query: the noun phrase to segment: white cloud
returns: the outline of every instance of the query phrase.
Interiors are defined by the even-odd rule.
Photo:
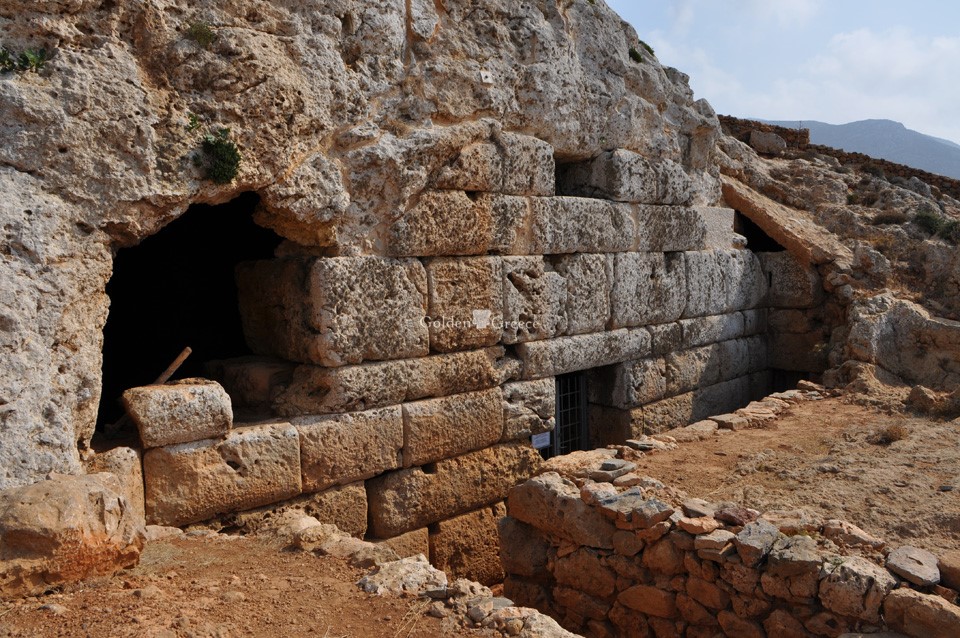
[[[823,4],[823,0],[739,0],[737,3],[741,11],[746,13],[739,18],[750,18],[759,22],[768,22],[773,21],[782,27],[794,27],[807,24],[818,15]]]

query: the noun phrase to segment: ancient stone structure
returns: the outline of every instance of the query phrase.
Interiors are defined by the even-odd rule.
[[[510,491],[507,517],[500,522],[501,555],[507,575],[503,594],[518,604],[533,606],[552,615],[567,629],[589,637],[631,636],[829,636],[891,629],[915,638],[952,636],[960,632],[960,608],[939,595],[937,585],[943,578],[935,555],[905,545],[892,551],[885,560],[876,553],[884,542],[841,520],[817,521],[799,512],[759,512],[730,504],[717,504],[698,499],[681,500],[677,493],[658,481],[630,472],[637,466],[611,450],[600,450],[548,465],[547,471]],[[949,565],[949,556],[939,560],[939,565]]]

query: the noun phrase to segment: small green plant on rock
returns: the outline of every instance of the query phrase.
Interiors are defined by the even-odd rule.
[[[11,51],[4,47],[0,47],[0,72],[7,73],[17,70],[17,66],[15,57]]]
[[[242,157],[236,144],[229,138],[230,128],[221,128],[214,133],[209,133],[204,136],[202,143],[202,149],[205,157],[206,173],[206,178],[218,184],[227,184],[233,181],[239,172]]]
[[[642,48],[647,51],[650,55],[654,55],[654,49],[644,41],[639,39],[639,43]]]
[[[50,53],[44,48],[37,50],[29,49],[21,53],[18,58],[18,66],[21,71],[28,72],[38,72],[42,71],[46,64],[50,59]]]
[[[189,22],[188,28],[186,33],[186,37],[194,42],[202,48],[207,49],[217,40],[218,35],[214,29],[209,23],[202,21]]]
[[[944,218],[930,206],[921,205],[913,220],[920,227],[932,235],[938,234],[942,229],[945,223]]]
[[[629,48],[629,55],[630,59],[637,63],[641,63],[643,60],[641,53],[634,47]]]

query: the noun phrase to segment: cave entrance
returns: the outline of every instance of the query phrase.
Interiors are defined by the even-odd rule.
[[[735,211],[734,222],[734,231],[746,238],[747,242],[746,248],[754,252],[781,252],[786,250],[783,246],[770,236],[758,225],[745,215],[739,211]]]
[[[180,217],[136,246],[119,250],[114,259],[113,275],[105,288],[112,302],[104,330],[102,395],[98,414],[97,433],[103,436],[106,425],[117,421],[124,414],[119,399],[125,389],[153,382],[186,346],[194,351],[173,378],[207,376],[205,366],[208,361],[251,354],[243,335],[234,270],[239,261],[272,258],[281,238],[253,222],[253,213],[260,200],[256,193],[248,192],[222,205],[193,205]],[[134,435],[129,428],[117,435]]]

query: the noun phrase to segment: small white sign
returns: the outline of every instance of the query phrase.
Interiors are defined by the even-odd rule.
[[[482,83],[486,85],[490,85],[494,84],[494,80],[493,73],[489,71],[484,69],[485,70],[480,70],[480,79]]]
[[[535,449],[541,449],[545,448],[550,447],[551,443],[551,432],[546,432],[534,435],[533,435],[531,439],[532,444]]]

